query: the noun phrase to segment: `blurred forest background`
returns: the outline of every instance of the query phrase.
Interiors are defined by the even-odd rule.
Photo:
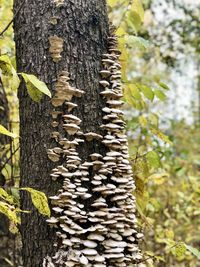
[[[136,192],[139,223],[144,232],[145,238],[142,246],[145,253],[144,262],[148,267],[158,266],[169,267],[173,266],[188,267],[200,266],[200,157],[200,135],[199,131],[200,115],[200,0],[144,0],[141,6],[141,1],[119,0],[108,0],[108,6],[111,21],[116,25],[120,48],[122,52],[121,58],[123,77],[125,109],[131,159],[137,188]],[[9,219],[0,214],[0,266],[20,266],[20,244],[18,231],[16,225],[19,219],[15,217],[14,211],[19,211],[19,195],[17,190],[19,183],[19,139],[18,135],[19,127],[17,89],[20,80],[15,72],[15,52],[12,27],[8,27],[4,34],[0,34],[0,78],[0,124],[15,134],[10,134],[12,138],[0,134],[0,185],[5,191],[0,192],[2,202],[6,197],[5,190],[11,198],[9,207],[13,207],[8,215]],[[0,0],[0,33],[12,19],[12,0]],[[10,61],[5,64],[12,66],[12,75],[7,75],[4,67],[6,59]],[[5,214],[5,207],[0,205],[0,212]]]

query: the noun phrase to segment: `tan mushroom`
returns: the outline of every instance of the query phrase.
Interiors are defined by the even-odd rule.
[[[85,133],[84,135],[87,141],[92,141],[93,139],[100,140],[103,138],[102,136],[98,134],[93,132],[88,132],[90,133]]]

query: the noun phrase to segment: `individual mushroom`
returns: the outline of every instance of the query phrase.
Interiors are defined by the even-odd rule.
[[[100,140],[103,138],[101,135],[93,132],[87,132],[89,133],[85,133],[84,135],[87,141],[92,141],[93,139]]]
[[[77,124],[73,123],[65,123],[67,124],[63,124],[63,127],[69,135],[74,135],[80,128]]]

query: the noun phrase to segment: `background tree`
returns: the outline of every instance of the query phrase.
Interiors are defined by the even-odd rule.
[[[8,219],[5,215],[1,214],[0,215],[0,239],[2,240],[0,249],[1,251],[0,259],[0,263],[3,267],[6,263],[5,262],[5,258],[8,257],[9,253],[9,245],[8,247],[10,234],[9,231],[9,223]],[[8,114],[8,104],[6,94],[0,79],[0,119],[1,123],[4,127],[8,128],[9,117]],[[6,147],[9,141],[9,139],[6,135],[1,135],[0,138],[0,152],[1,156],[0,167],[0,187],[5,186],[6,182],[6,178],[2,172],[6,159],[6,155],[8,151],[9,147]]]

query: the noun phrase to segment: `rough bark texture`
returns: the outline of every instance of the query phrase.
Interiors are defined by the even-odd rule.
[[[0,124],[7,128],[8,128],[9,112],[8,104],[6,94],[0,79]],[[3,166],[5,157],[4,153],[2,153],[4,150],[4,145],[5,145],[9,142],[9,138],[7,136],[3,135],[1,135],[0,138],[0,144],[1,148],[2,158],[0,158],[0,170],[2,166]],[[5,179],[2,173],[0,171],[0,186],[4,186],[5,182]]]
[[[54,1],[46,0],[27,0],[15,20],[14,24],[17,58],[17,68],[18,72],[24,72],[34,74],[46,83],[53,93],[55,88],[55,83],[60,72],[65,69],[69,71],[72,80],[71,84],[87,92],[81,100],[77,100],[78,108],[75,113],[82,121],[82,130],[89,133],[89,131],[98,132],[99,127],[102,123],[102,113],[101,109],[103,102],[99,95],[99,71],[101,67],[101,56],[107,49],[108,24],[105,0],[83,0],[64,1],[63,5],[57,6]],[[54,143],[50,137],[52,131],[50,114],[52,107],[49,98],[44,97],[41,103],[34,103],[28,95],[23,82],[19,89],[20,112],[21,160],[21,187],[32,187],[43,191],[49,195],[55,194],[60,186],[58,182],[52,182],[49,175],[52,169],[55,165],[51,163],[47,157],[46,149],[53,147]],[[27,194],[22,194],[22,209],[28,210],[32,210],[31,216],[27,214],[22,215],[22,224],[21,229],[23,245],[23,253],[24,267],[37,267],[42,266],[42,260],[47,254],[52,255],[54,250],[53,245],[55,238],[55,233],[47,225],[44,218],[35,211]],[[64,47],[61,60],[58,64],[54,63],[49,52],[49,37],[56,35],[64,40]],[[105,148],[97,142],[91,142],[81,147],[80,155],[86,159],[93,151],[104,153]],[[22,0],[15,0],[14,9],[16,11]]]
[[[8,265],[5,260],[6,257],[9,258],[10,246],[8,244],[12,242],[10,238],[11,238],[11,234],[9,232],[9,222],[7,218],[7,217],[2,214],[0,214],[0,241],[1,239],[0,248],[0,252],[1,250],[0,257],[0,266],[5,267],[9,266]],[[4,90],[3,86],[0,79],[0,124],[7,128],[8,128],[8,109],[9,111],[8,104],[6,94]],[[9,142],[8,138],[4,135],[0,135],[0,151],[1,155],[0,160],[0,187],[5,185],[6,181],[4,176],[2,173],[2,168],[6,159],[6,152],[5,145]]]

